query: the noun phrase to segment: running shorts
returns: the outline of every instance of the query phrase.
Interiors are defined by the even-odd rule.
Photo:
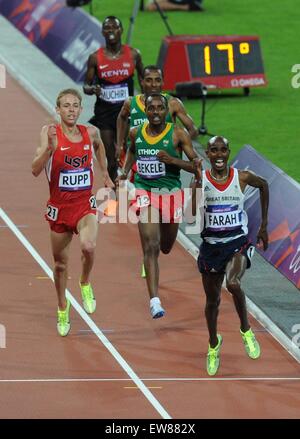
[[[94,113],[95,113],[93,117],[88,121],[93,125],[102,130],[108,130],[116,132],[117,130],[117,118],[120,111],[123,103],[121,104],[111,104],[104,101],[97,101],[95,105]]]
[[[210,244],[204,241],[202,243],[200,246],[198,260],[198,268],[201,273],[225,273],[226,266],[228,263],[237,252],[243,255],[247,258],[247,270],[251,265],[251,259],[254,253],[255,248],[248,239],[247,236],[243,236],[227,243],[215,244]]]
[[[64,204],[57,204],[51,200],[47,203],[47,208],[45,216],[46,219],[49,223],[51,230],[57,233],[71,232],[72,233],[78,234],[77,225],[82,218],[88,214],[96,214],[97,210],[96,199],[93,194],[89,199],[81,200],[81,201]]]
[[[138,216],[140,213],[141,209],[151,206],[159,210],[160,215],[163,223],[180,223],[182,219],[184,202],[184,192],[180,189],[171,193],[167,194],[160,194],[145,190],[141,189],[135,189],[135,200],[132,201],[130,209],[133,209]]]

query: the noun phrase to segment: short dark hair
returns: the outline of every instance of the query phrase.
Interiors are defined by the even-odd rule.
[[[154,98],[160,98],[162,102],[163,101],[166,108],[167,110],[168,108],[168,102],[167,98],[163,94],[157,93],[152,93],[146,97],[145,104],[145,109],[147,106],[148,101],[151,97],[151,101]]]
[[[220,141],[224,143],[224,145],[228,147],[229,149],[229,142],[225,137],[221,136],[213,136],[213,137],[209,139],[207,146],[208,148],[215,144],[218,141]]]
[[[160,71],[163,79],[163,70],[159,67],[156,65],[148,65],[144,67],[142,72],[142,76],[144,79],[146,70],[155,71]]]
[[[108,16],[103,20],[102,25],[103,26],[106,21],[112,21],[110,20],[118,21],[119,23],[120,28],[123,29],[123,26],[121,20],[115,16]]]

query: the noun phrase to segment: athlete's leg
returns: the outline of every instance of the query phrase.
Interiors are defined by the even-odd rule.
[[[148,208],[143,208],[140,213],[140,220],[138,226],[144,254],[144,264],[147,275],[146,279],[150,298],[158,297],[158,291],[159,271],[158,260],[160,248],[160,225],[158,221],[159,219],[159,211],[150,207]]]
[[[171,250],[175,242],[177,236],[179,225],[178,223],[161,223],[160,226],[160,249],[164,254],[168,254]]]
[[[92,214],[87,214],[78,222],[77,229],[79,233],[80,243],[82,254],[81,261],[82,259],[82,271],[80,281],[81,285],[85,285],[89,284],[89,278],[93,265],[96,245],[98,226],[96,215]]]
[[[229,292],[232,294],[234,303],[241,323],[241,331],[246,332],[250,327],[247,315],[246,302],[245,295],[241,287],[241,279],[246,270],[247,264],[247,260],[245,256],[239,253],[233,255],[233,257],[228,263],[226,267],[226,286]]]
[[[205,315],[207,323],[209,334],[209,342],[211,349],[218,345],[217,330],[217,319],[219,311],[219,307],[221,299],[221,291],[222,283],[224,278],[224,274],[216,273],[202,273],[202,281],[206,297]]]
[[[180,218],[182,214],[183,202],[183,192],[180,190],[178,190],[169,196],[163,196],[162,194],[160,201],[161,201],[160,212],[161,216],[160,233],[161,236],[160,241],[160,248],[163,254],[169,254],[175,242],[178,233],[179,223]]]
[[[145,248],[146,236],[145,238],[143,232],[142,234],[140,229],[140,225],[138,222],[139,231],[140,239],[142,247],[143,255],[145,255]]]
[[[54,280],[57,293],[58,301],[58,306],[60,310],[64,310],[67,304],[66,302],[65,293],[67,281],[68,257],[70,244],[72,239],[72,233],[68,232],[58,233],[51,231],[50,237],[51,241],[52,252],[54,260]]]
[[[227,288],[230,292],[232,294],[235,306],[240,319],[240,325],[241,323],[240,331],[247,355],[252,359],[256,359],[260,357],[260,345],[256,339],[255,335],[250,327],[247,315],[246,302],[245,294],[241,288],[241,279],[246,269],[247,264],[247,260],[245,256],[239,253],[234,255],[227,265],[226,270],[226,282]]]
[[[117,175],[118,163],[116,157],[116,147],[115,149],[116,136],[115,132],[112,130],[105,129],[101,129],[101,136],[105,149],[107,160],[107,166],[108,172],[110,177],[113,182],[116,180]]]

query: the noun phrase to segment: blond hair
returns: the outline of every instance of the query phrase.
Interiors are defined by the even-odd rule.
[[[70,94],[78,98],[80,102],[80,106],[81,105],[82,99],[82,97],[80,93],[75,89],[69,88],[71,89],[65,89],[61,91],[60,92],[57,97],[56,102],[56,106],[59,107],[60,105],[60,99],[64,96],[68,94]]]

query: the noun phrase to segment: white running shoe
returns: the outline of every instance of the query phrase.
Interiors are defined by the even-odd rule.
[[[163,317],[165,313],[165,311],[162,307],[160,301],[155,301],[153,304],[153,301],[150,305],[150,312],[153,319],[155,319]]]

